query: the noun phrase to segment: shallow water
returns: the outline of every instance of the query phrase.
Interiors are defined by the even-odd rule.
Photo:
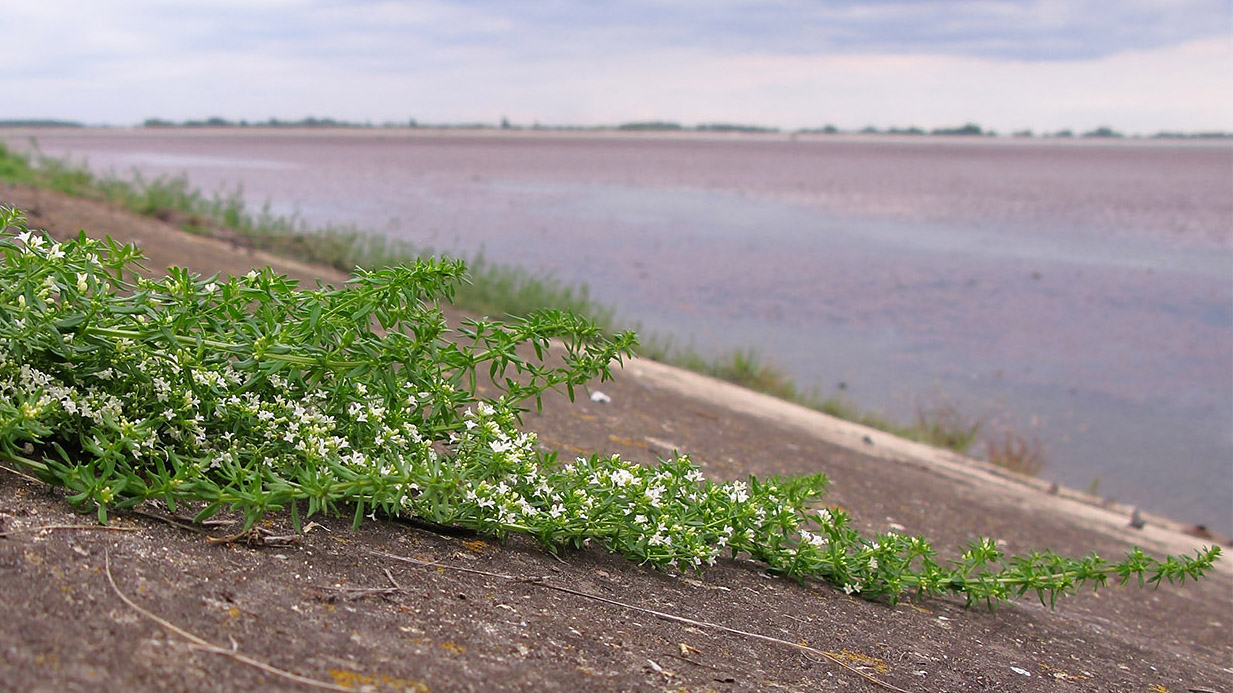
[[[1100,493],[1185,520],[1233,532],[1233,146],[1223,143],[755,138],[393,133],[154,132],[40,134],[43,152],[86,160],[96,170],[184,173],[205,190],[242,183],[248,200],[317,223],[353,224],[414,242],[550,272],[567,281],[588,283],[593,296],[649,329],[706,352],[750,346],[825,395],[843,389],[851,402],[907,420],[919,403],[954,402],[962,410],[1040,437],[1050,462],[1042,476],[1085,489],[1098,478]]]

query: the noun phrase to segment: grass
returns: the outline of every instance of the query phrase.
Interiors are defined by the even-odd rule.
[[[986,458],[992,463],[1019,473],[1034,476],[1044,467],[1044,452],[1042,444],[1036,439],[1026,437],[1014,431],[1006,430],[998,437],[986,441]]]
[[[432,250],[347,227],[311,228],[298,218],[272,214],[267,206],[255,213],[246,206],[240,187],[208,195],[191,186],[185,175],[147,179],[135,173],[131,180],[93,174],[86,167],[35,152],[33,157],[11,150],[0,142],[0,180],[37,186],[79,197],[106,200],[132,212],[170,222],[188,232],[219,237],[283,257],[333,268],[348,274],[356,268],[379,268],[433,256]],[[823,397],[818,392],[801,390],[784,371],[763,359],[754,349],[738,349],[714,358],[705,358],[692,349],[674,348],[670,340],[650,337],[639,355],[720,379],[902,437],[966,453],[976,441],[982,425],[948,405],[919,408],[914,422],[906,424],[860,409],[838,396]],[[591,299],[585,286],[573,287],[553,277],[534,274],[521,268],[490,262],[479,253],[467,260],[470,281],[459,286],[453,302],[461,309],[482,314],[503,314],[522,317],[542,308],[565,310],[589,318],[611,335],[619,330],[614,310]],[[991,455],[990,461],[1012,460],[1014,455]]]

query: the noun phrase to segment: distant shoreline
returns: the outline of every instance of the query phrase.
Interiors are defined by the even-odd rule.
[[[109,135],[126,136],[154,136],[163,135],[188,138],[225,135],[237,137],[316,137],[395,138],[520,139],[670,141],[848,143],[911,145],[1025,146],[1108,147],[1176,147],[1180,148],[1211,147],[1233,148],[1233,136],[1189,137],[1128,136],[1122,137],[1078,137],[987,135],[900,134],[848,132],[835,133],[753,132],[727,132],[684,130],[557,129],[544,128],[388,127],[336,127],[192,126],[160,127],[126,126],[74,126],[70,127],[6,126],[0,122],[0,136],[31,138],[53,134],[58,137]]]
[[[653,119],[600,125],[516,123],[505,117],[494,123],[484,121],[425,123],[414,118],[404,121],[387,120],[379,124],[307,116],[294,121],[271,117],[263,121],[231,120],[217,115],[205,118],[176,121],[155,117],[148,118],[140,124],[116,125],[49,118],[20,118],[0,119],[0,129],[19,128],[63,130],[86,129],[94,131],[115,129],[126,130],[236,130],[277,131],[281,130],[376,131],[422,130],[436,132],[632,133],[679,134],[806,137],[819,136],[886,136],[896,138],[945,138],[1017,140],[1201,140],[1233,140],[1233,131],[1221,130],[1191,131],[1161,130],[1151,133],[1124,133],[1105,123],[1087,131],[1068,128],[1039,132],[1030,128],[1001,132],[969,121],[961,125],[952,124],[925,128],[915,125],[878,127],[872,124],[859,128],[842,128],[830,123],[819,126],[789,128],[746,123],[718,121],[685,124],[675,120]]]

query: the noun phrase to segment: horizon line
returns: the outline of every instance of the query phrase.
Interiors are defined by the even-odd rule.
[[[247,119],[229,120],[219,116],[177,121],[153,117],[136,124],[96,123],[56,118],[0,118],[0,128],[57,129],[206,129],[363,129],[542,131],[645,132],[722,134],[837,135],[946,136],[971,137],[1085,139],[1216,139],[1233,138],[1233,131],[1217,130],[1161,130],[1151,133],[1125,133],[1105,124],[1083,132],[1068,128],[1039,132],[1030,128],[999,132],[970,121],[962,125],[927,128],[915,125],[878,127],[872,124],[859,128],[842,128],[829,123],[814,127],[789,128],[720,121],[701,122],[691,125],[664,119],[638,120],[612,124],[587,125],[577,124],[544,124],[537,121],[529,125],[516,124],[504,117],[494,123],[475,121],[423,123],[414,118],[402,121],[387,120],[379,123],[310,116],[297,119],[270,118],[251,121]]]

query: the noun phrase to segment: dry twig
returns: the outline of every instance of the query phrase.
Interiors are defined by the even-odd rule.
[[[59,530],[94,530],[128,532],[135,532],[140,530],[136,527],[124,527],[105,525],[45,525],[11,529],[0,533],[0,537],[5,537],[15,534],[25,532],[37,532]]]
[[[26,473],[13,469],[5,465],[0,465],[0,470],[5,471],[41,486],[46,486],[46,482]]]
[[[214,544],[244,543],[250,546],[284,546],[296,544],[300,542],[299,534],[283,535],[276,535],[260,527],[253,527],[245,531],[236,534],[219,537],[210,536],[206,538],[208,542]]]
[[[178,528],[198,534],[209,534],[206,530],[193,524],[189,521],[179,518],[138,510],[131,510],[130,512],[135,515],[163,522]]]
[[[354,689],[294,674],[243,654],[232,648],[221,647],[177,626],[136,604],[119,589],[112,575],[110,568],[109,552],[105,549],[104,555],[106,576],[113,591],[124,603],[143,616],[153,621],[169,631],[189,641],[192,648],[224,656],[278,677],[319,689],[353,693]]]

